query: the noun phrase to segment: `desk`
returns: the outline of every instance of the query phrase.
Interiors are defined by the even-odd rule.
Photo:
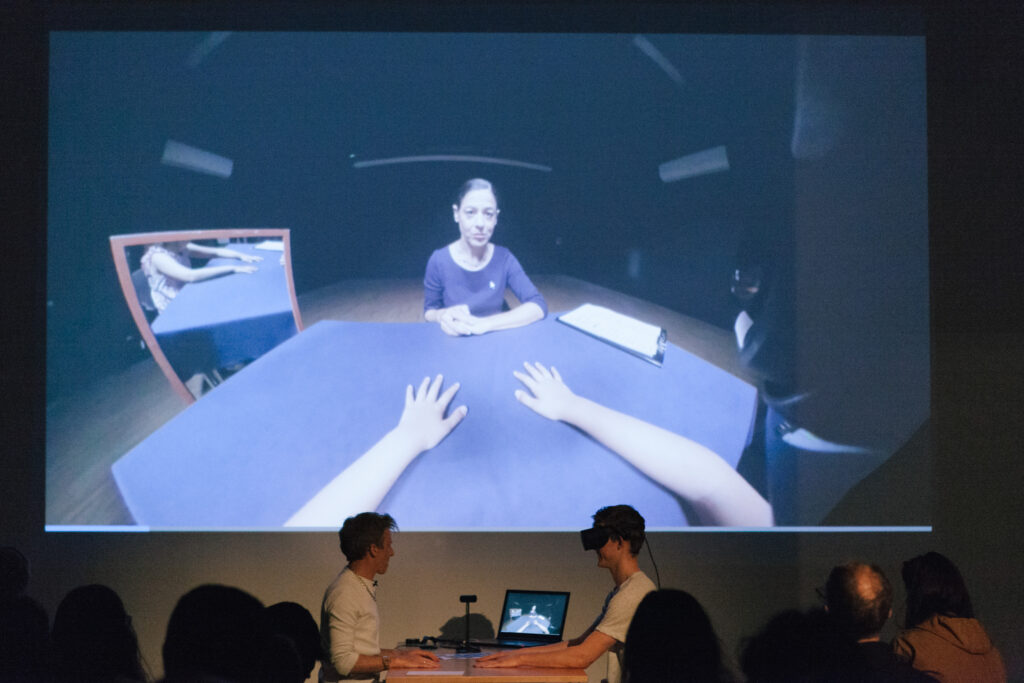
[[[753,386],[669,343],[661,369],[556,322],[553,315],[533,325],[477,337],[450,337],[430,323],[362,323],[321,321],[262,356],[169,421],[113,465],[114,478],[137,523],[157,528],[240,529],[278,528],[327,483],[396,424],[403,407],[405,386],[437,373],[462,385],[452,405],[468,405],[468,416],[442,443],[410,464],[378,509],[393,514],[404,530],[575,530],[589,526],[591,513],[607,504],[632,503],[642,511],[649,529],[685,527],[688,522],[677,498],[589,437],[567,425],[544,419],[516,401],[514,391],[522,386],[511,374],[527,360],[555,365],[573,391],[705,444],[735,467],[747,440],[757,402]]]
[[[499,669],[489,669],[474,668],[472,660],[443,660],[440,670],[423,670],[395,669],[389,670],[387,674],[387,682],[402,681],[408,683],[462,683],[466,682],[475,683],[587,683],[588,679],[585,669],[521,668]],[[440,672],[451,673],[446,675]]]
[[[284,267],[280,263],[281,251],[257,250],[253,244],[231,244],[230,248],[240,252],[264,257],[256,272],[249,274],[236,273],[188,284],[182,288],[166,308],[151,324],[152,331],[171,365],[180,377],[187,378],[197,372],[206,372],[257,358],[295,334],[296,328]],[[215,258],[209,261],[208,266],[245,265],[235,259]]]

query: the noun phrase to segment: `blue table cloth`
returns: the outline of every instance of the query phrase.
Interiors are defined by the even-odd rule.
[[[451,406],[468,405],[468,416],[441,444],[412,462],[380,506],[408,530],[579,529],[589,525],[592,512],[608,504],[631,503],[646,517],[649,528],[674,528],[688,525],[678,498],[580,431],[537,415],[513,398],[521,384],[511,374],[527,360],[556,366],[567,384],[577,393],[693,439],[714,450],[735,467],[747,439],[756,406],[755,388],[670,343],[661,369],[572,329],[550,317],[531,326],[475,337],[448,337],[433,323],[319,322],[263,356],[190,406],[114,464],[112,473],[137,523],[160,528],[278,528],[327,483],[397,423],[403,407],[405,386],[439,373],[462,385]]]
[[[252,274],[236,273],[186,285],[152,323],[151,327],[161,349],[179,376],[186,380],[197,372],[204,373],[257,358],[295,334],[296,328],[284,267],[280,262],[281,252],[255,249],[252,244],[231,244],[233,250],[264,257],[257,265],[258,270]],[[213,258],[207,265],[245,265],[236,259]]]

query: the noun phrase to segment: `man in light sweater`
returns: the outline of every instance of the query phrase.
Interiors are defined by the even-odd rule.
[[[434,654],[419,650],[381,650],[379,643],[379,617],[376,600],[377,583],[374,576],[386,573],[393,552],[391,531],[398,529],[391,515],[365,512],[346,519],[339,533],[341,549],[349,563],[326,589],[322,603],[320,629],[324,657],[319,679],[330,682],[344,680],[381,681],[381,673],[392,667],[403,668],[439,668],[438,659]]]
[[[564,668],[587,668],[604,653],[610,652],[615,656],[609,657],[607,679],[609,683],[619,683],[621,679],[621,660],[627,631],[634,613],[642,598],[657,587],[639,568],[637,557],[645,539],[645,523],[643,517],[629,505],[616,505],[600,509],[593,517],[593,528],[582,531],[584,549],[597,551],[598,566],[608,569],[615,583],[615,588],[610,592],[598,617],[582,635],[570,641],[489,655],[478,660],[475,665],[484,668],[541,667]]]

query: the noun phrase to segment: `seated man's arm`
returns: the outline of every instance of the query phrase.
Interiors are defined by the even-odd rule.
[[[585,669],[615,645],[617,641],[613,637],[592,629],[584,639],[571,641],[579,644],[561,643],[551,646],[528,648],[486,656],[476,661],[476,666],[483,668],[544,667],[555,668],[572,668]]]
[[[328,619],[328,645],[326,654],[332,667],[339,673],[344,676],[354,672],[365,673],[380,671],[382,667],[373,669],[373,660],[380,664],[382,658],[378,655],[363,655],[356,652],[355,645],[356,626],[359,618],[355,607],[342,600],[332,604],[326,615]]]
[[[355,644],[357,624],[359,618],[355,609],[340,603],[329,611],[329,633],[330,643],[328,655],[332,667],[343,676],[366,673],[376,673],[389,668],[437,668],[439,659],[434,654],[419,650],[384,650],[379,654],[362,654],[357,652]],[[385,655],[391,659],[386,667],[384,659]]]

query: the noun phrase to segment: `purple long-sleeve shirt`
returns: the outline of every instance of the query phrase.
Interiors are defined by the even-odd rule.
[[[480,271],[468,271],[459,266],[453,259],[447,246],[434,251],[429,259],[424,280],[424,311],[464,304],[468,305],[471,313],[477,316],[486,316],[501,312],[506,288],[510,288],[521,303],[534,302],[547,314],[547,306],[543,297],[530,280],[513,254],[506,248],[494,244],[494,251],[490,262]]]

